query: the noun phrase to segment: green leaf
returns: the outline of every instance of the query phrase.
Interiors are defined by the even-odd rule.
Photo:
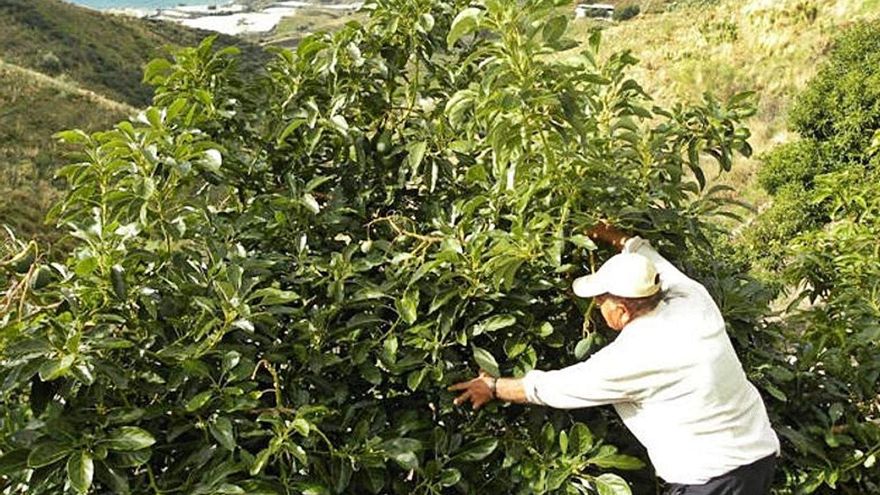
[[[344,116],[340,115],[333,115],[329,120],[332,126],[339,132],[344,135],[347,135],[349,130],[349,125],[347,121]]]
[[[568,434],[564,431],[560,431],[559,438],[559,445],[561,453],[564,455],[568,452],[569,440]]]
[[[408,375],[407,380],[407,387],[413,391],[417,390],[419,386],[429,371],[429,368],[425,367],[420,369],[412,372]]]
[[[221,368],[224,373],[229,372],[239,364],[241,358],[241,354],[236,351],[229,351],[223,355],[222,363]]]
[[[287,137],[294,132],[301,126],[306,123],[306,119],[300,118],[296,118],[289,123],[278,136],[276,141],[278,145],[284,142]]]
[[[552,44],[558,41],[566,31],[568,26],[568,15],[559,15],[547,21],[543,28],[542,35],[546,43]]]
[[[811,454],[821,459],[827,459],[824,451],[820,444],[814,441],[812,437],[790,427],[785,425],[779,425],[775,429],[795,446],[800,452]]]
[[[243,330],[249,333],[253,333],[255,331],[255,327],[253,323],[249,320],[244,318],[239,318],[233,322],[231,326],[235,328]]]
[[[255,291],[248,296],[248,301],[251,301],[259,299],[259,306],[282,305],[299,299],[301,297],[296,292],[284,290],[276,288],[269,287],[261,289]]]
[[[300,493],[303,495],[330,495],[332,492],[327,488],[325,486],[318,483],[310,482],[303,483],[297,483],[292,486],[296,491],[293,493]]]
[[[125,280],[125,270],[121,265],[117,264],[111,268],[111,280],[114,294],[121,300],[125,300],[127,296],[127,284]]]
[[[44,362],[39,371],[40,379],[45,382],[51,381],[66,375],[74,361],[76,356],[71,354],[69,354]]]
[[[471,443],[462,448],[460,452],[454,457],[462,461],[480,461],[482,460],[494,452],[498,445],[498,440],[494,438],[484,438]]]
[[[451,48],[460,38],[476,30],[479,24],[479,20],[483,13],[481,9],[473,7],[469,7],[460,12],[454,19],[451,25],[450,30],[447,36],[447,46]]]
[[[185,405],[185,410],[188,412],[194,412],[200,409],[206,405],[211,399],[214,391],[208,390],[199,393],[191,398]]]
[[[237,445],[235,441],[232,422],[227,417],[219,417],[209,425],[209,430],[212,436],[228,451],[234,451]]]
[[[473,336],[479,335],[485,332],[491,332],[512,326],[516,323],[516,318],[511,315],[494,315],[482,321],[473,327]]]
[[[637,470],[644,467],[644,462],[635,457],[622,454],[612,454],[590,459],[589,462],[600,467],[607,468],[613,468],[623,470]]]
[[[538,328],[538,337],[545,338],[553,334],[554,330],[553,326],[549,322],[545,322]]]
[[[569,440],[569,444],[573,449],[573,453],[582,456],[592,449],[594,443],[594,439],[592,434],[588,427],[581,423],[576,423],[570,431]]]
[[[407,165],[413,173],[417,173],[420,165],[424,158],[427,148],[427,143],[424,141],[417,141],[419,142],[412,143],[407,146],[408,153],[407,158]]]
[[[302,436],[307,437],[311,429],[311,425],[306,419],[302,418],[297,418],[293,420],[291,425],[296,432]]]
[[[508,338],[504,344],[504,349],[508,359],[512,359],[521,354],[526,350],[528,346],[527,343],[520,338]]]
[[[83,131],[78,129],[71,130],[66,130],[58,132],[52,135],[53,138],[63,141],[69,144],[84,144],[90,141],[89,135]]]
[[[198,164],[205,169],[211,172],[216,173],[220,172],[223,162],[222,155],[219,150],[213,149],[208,149],[203,152],[202,155],[198,161]]]
[[[110,450],[127,452],[128,451],[134,451],[144,449],[151,446],[155,443],[155,439],[150,433],[143,429],[138,427],[126,426],[116,430],[105,440],[106,446]]]
[[[418,440],[403,437],[390,440],[383,442],[381,449],[392,459],[405,469],[417,469],[419,462],[416,453],[422,449],[422,444]]]
[[[838,419],[842,417],[844,413],[844,409],[842,404],[836,401],[829,409],[829,416],[832,423],[836,423]]]
[[[316,199],[311,193],[307,193],[302,196],[300,201],[302,205],[306,207],[310,212],[314,214],[318,214],[321,210],[321,206]]]
[[[632,495],[630,488],[626,481],[616,474],[610,473],[605,473],[593,479],[598,495]]]
[[[397,312],[406,323],[411,324],[415,322],[417,318],[417,308],[419,301],[419,291],[415,287],[406,291],[402,297],[396,301]]]
[[[768,392],[772,396],[778,400],[782,402],[787,402],[787,397],[784,392],[774,385],[770,383],[764,383],[763,386],[764,390]]]
[[[67,468],[67,476],[71,486],[79,493],[86,493],[91,488],[94,472],[94,464],[90,454],[86,451],[75,452],[68,457]]]
[[[594,251],[598,248],[594,241],[588,237],[584,235],[575,235],[568,237],[568,241],[574,244],[579,247],[586,249],[590,251]]]
[[[130,495],[130,488],[127,477],[121,472],[103,463],[99,463],[96,476],[103,484],[109,488],[114,495]]]
[[[452,125],[457,126],[461,124],[464,118],[464,114],[473,104],[476,94],[473,90],[467,89],[457,91],[447,102],[444,112]],[[469,181],[476,182],[489,179],[484,167],[479,165],[475,165],[468,171],[467,177]]]
[[[575,358],[579,360],[583,358],[592,347],[595,340],[595,333],[591,333],[585,338],[580,340],[577,344],[574,352]]]
[[[461,479],[461,474],[459,470],[454,468],[448,468],[441,471],[440,476],[440,484],[445,487],[449,487],[454,485],[458,483]]]
[[[393,365],[397,359],[397,352],[399,345],[397,337],[393,335],[391,335],[384,340],[382,350],[380,357],[383,363],[387,365]]]
[[[496,377],[500,375],[499,367],[493,355],[488,351],[482,348],[473,345],[473,356],[479,367],[491,375]]]
[[[147,64],[144,70],[143,82],[148,83],[159,82],[155,79],[163,80],[165,75],[173,71],[173,65],[167,59],[161,58],[155,58]]]
[[[17,449],[15,450],[11,450],[0,456],[0,476],[8,476],[19,472],[27,467],[28,463],[28,457],[29,451],[25,449]]]
[[[368,382],[374,385],[378,385],[382,383],[383,379],[382,372],[372,363],[366,362],[357,367],[360,373],[362,378]]]
[[[267,463],[272,454],[271,449],[267,448],[260,451],[255,458],[249,470],[249,474],[252,476],[257,476],[262,470]]]
[[[27,466],[31,468],[37,468],[53,464],[68,455],[71,451],[70,447],[59,442],[50,442],[40,444],[29,453],[27,460]]]
[[[418,25],[420,31],[426,33],[430,32],[433,28],[435,24],[435,18],[429,13],[425,13],[420,16]]]
[[[223,483],[211,490],[212,495],[243,495],[247,492],[242,488],[240,486],[229,483]]]

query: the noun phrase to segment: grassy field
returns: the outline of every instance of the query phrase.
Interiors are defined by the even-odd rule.
[[[54,237],[48,228],[42,226],[42,221],[49,206],[58,194],[52,182],[52,172],[62,160],[63,151],[51,136],[61,130],[76,127],[91,131],[109,127],[134,112],[133,108],[82,88],[72,81],[54,78],[0,60],[0,223],[10,224],[22,236],[52,240]]]
[[[740,198],[759,206],[767,199],[754,182],[760,153],[792,138],[787,127],[787,113],[794,95],[804,87],[829,49],[833,36],[857,20],[879,17],[880,0],[718,0],[682,2],[643,2],[643,12],[654,11],[625,22],[604,25],[604,49],[608,51],[630,49],[641,62],[634,75],[657,100],[664,104],[681,101],[696,101],[707,91],[722,98],[744,90],[757,91],[758,112],[749,122],[753,135],[751,142],[756,152],[752,159],[740,159],[735,163],[733,173],[724,179],[736,187]],[[573,33],[576,39],[585,40],[595,23],[587,19],[573,22]]]

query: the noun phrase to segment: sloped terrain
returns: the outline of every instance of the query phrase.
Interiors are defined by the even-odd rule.
[[[73,82],[56,79],[0,60],[0,221],[13,227],[22,235],[28,237],[45,235],[48,229],[41,224],[46,210],[57,194],[51,182],[52,173],[61,158],[62,151],[52,137],[55,132],[73,127],[96,130],[108,127],[132,113],[134,108],[81,88]]]
[[[143,66],[152,59],[165,53],[163,48],[170,45],[187,46],[196,44],[211,33],[166,22],[109,14],[55,0],[4,0],[0,5],[0,59],[53,76],[63,76],[78,82],[82,86],[111,98],[137,106],[149,104],[152,90],[141,82]],[[249,47],[241,40],[227,36],[219,36],[217,45],[239,44],[257,53],[256,47]]]
[[[698,100],[705,91],[723,99],[737,92],[749,90],[756,92],[758,111],[749,123],[753,135],[751,142],[756,152],[752,159],[738,159],[728,181],[737,187],[743,198],[758,204],[766,200],[756,184],[757,157],[777,144],[791,140],[786,115],[794,95],[803,89],[826,57],[834,36],[860,19],[872,19],[880,17],[880,0],[840,0],[823,1],[809,0],[706,0],[674,2],[641,2],[645,14],[621,23],[602,23],[606,51],[628,49],[642,62],[637,66],[635,76],[660,103]],[[585,43],[590,30],[598,23],[579,19],[574,22],[575,37]]]

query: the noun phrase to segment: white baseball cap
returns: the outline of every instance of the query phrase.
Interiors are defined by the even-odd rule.
[[[659,279],[656,268],[653,262],[645,256],[634,253],[620,253],[610,258],[593,274],[577,278],[571,285],[576,296],[586,298],[593,297],[607,293],[615,296],[631,298],[647,297],[656,294],[660,289]]]

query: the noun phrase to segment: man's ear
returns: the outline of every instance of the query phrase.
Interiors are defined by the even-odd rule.
[[[630,322],[632,316],[629,312],[625,305],[618,303],[616,303],[615,311],[619,311],[620,313],[619,321],[622,327]]]

